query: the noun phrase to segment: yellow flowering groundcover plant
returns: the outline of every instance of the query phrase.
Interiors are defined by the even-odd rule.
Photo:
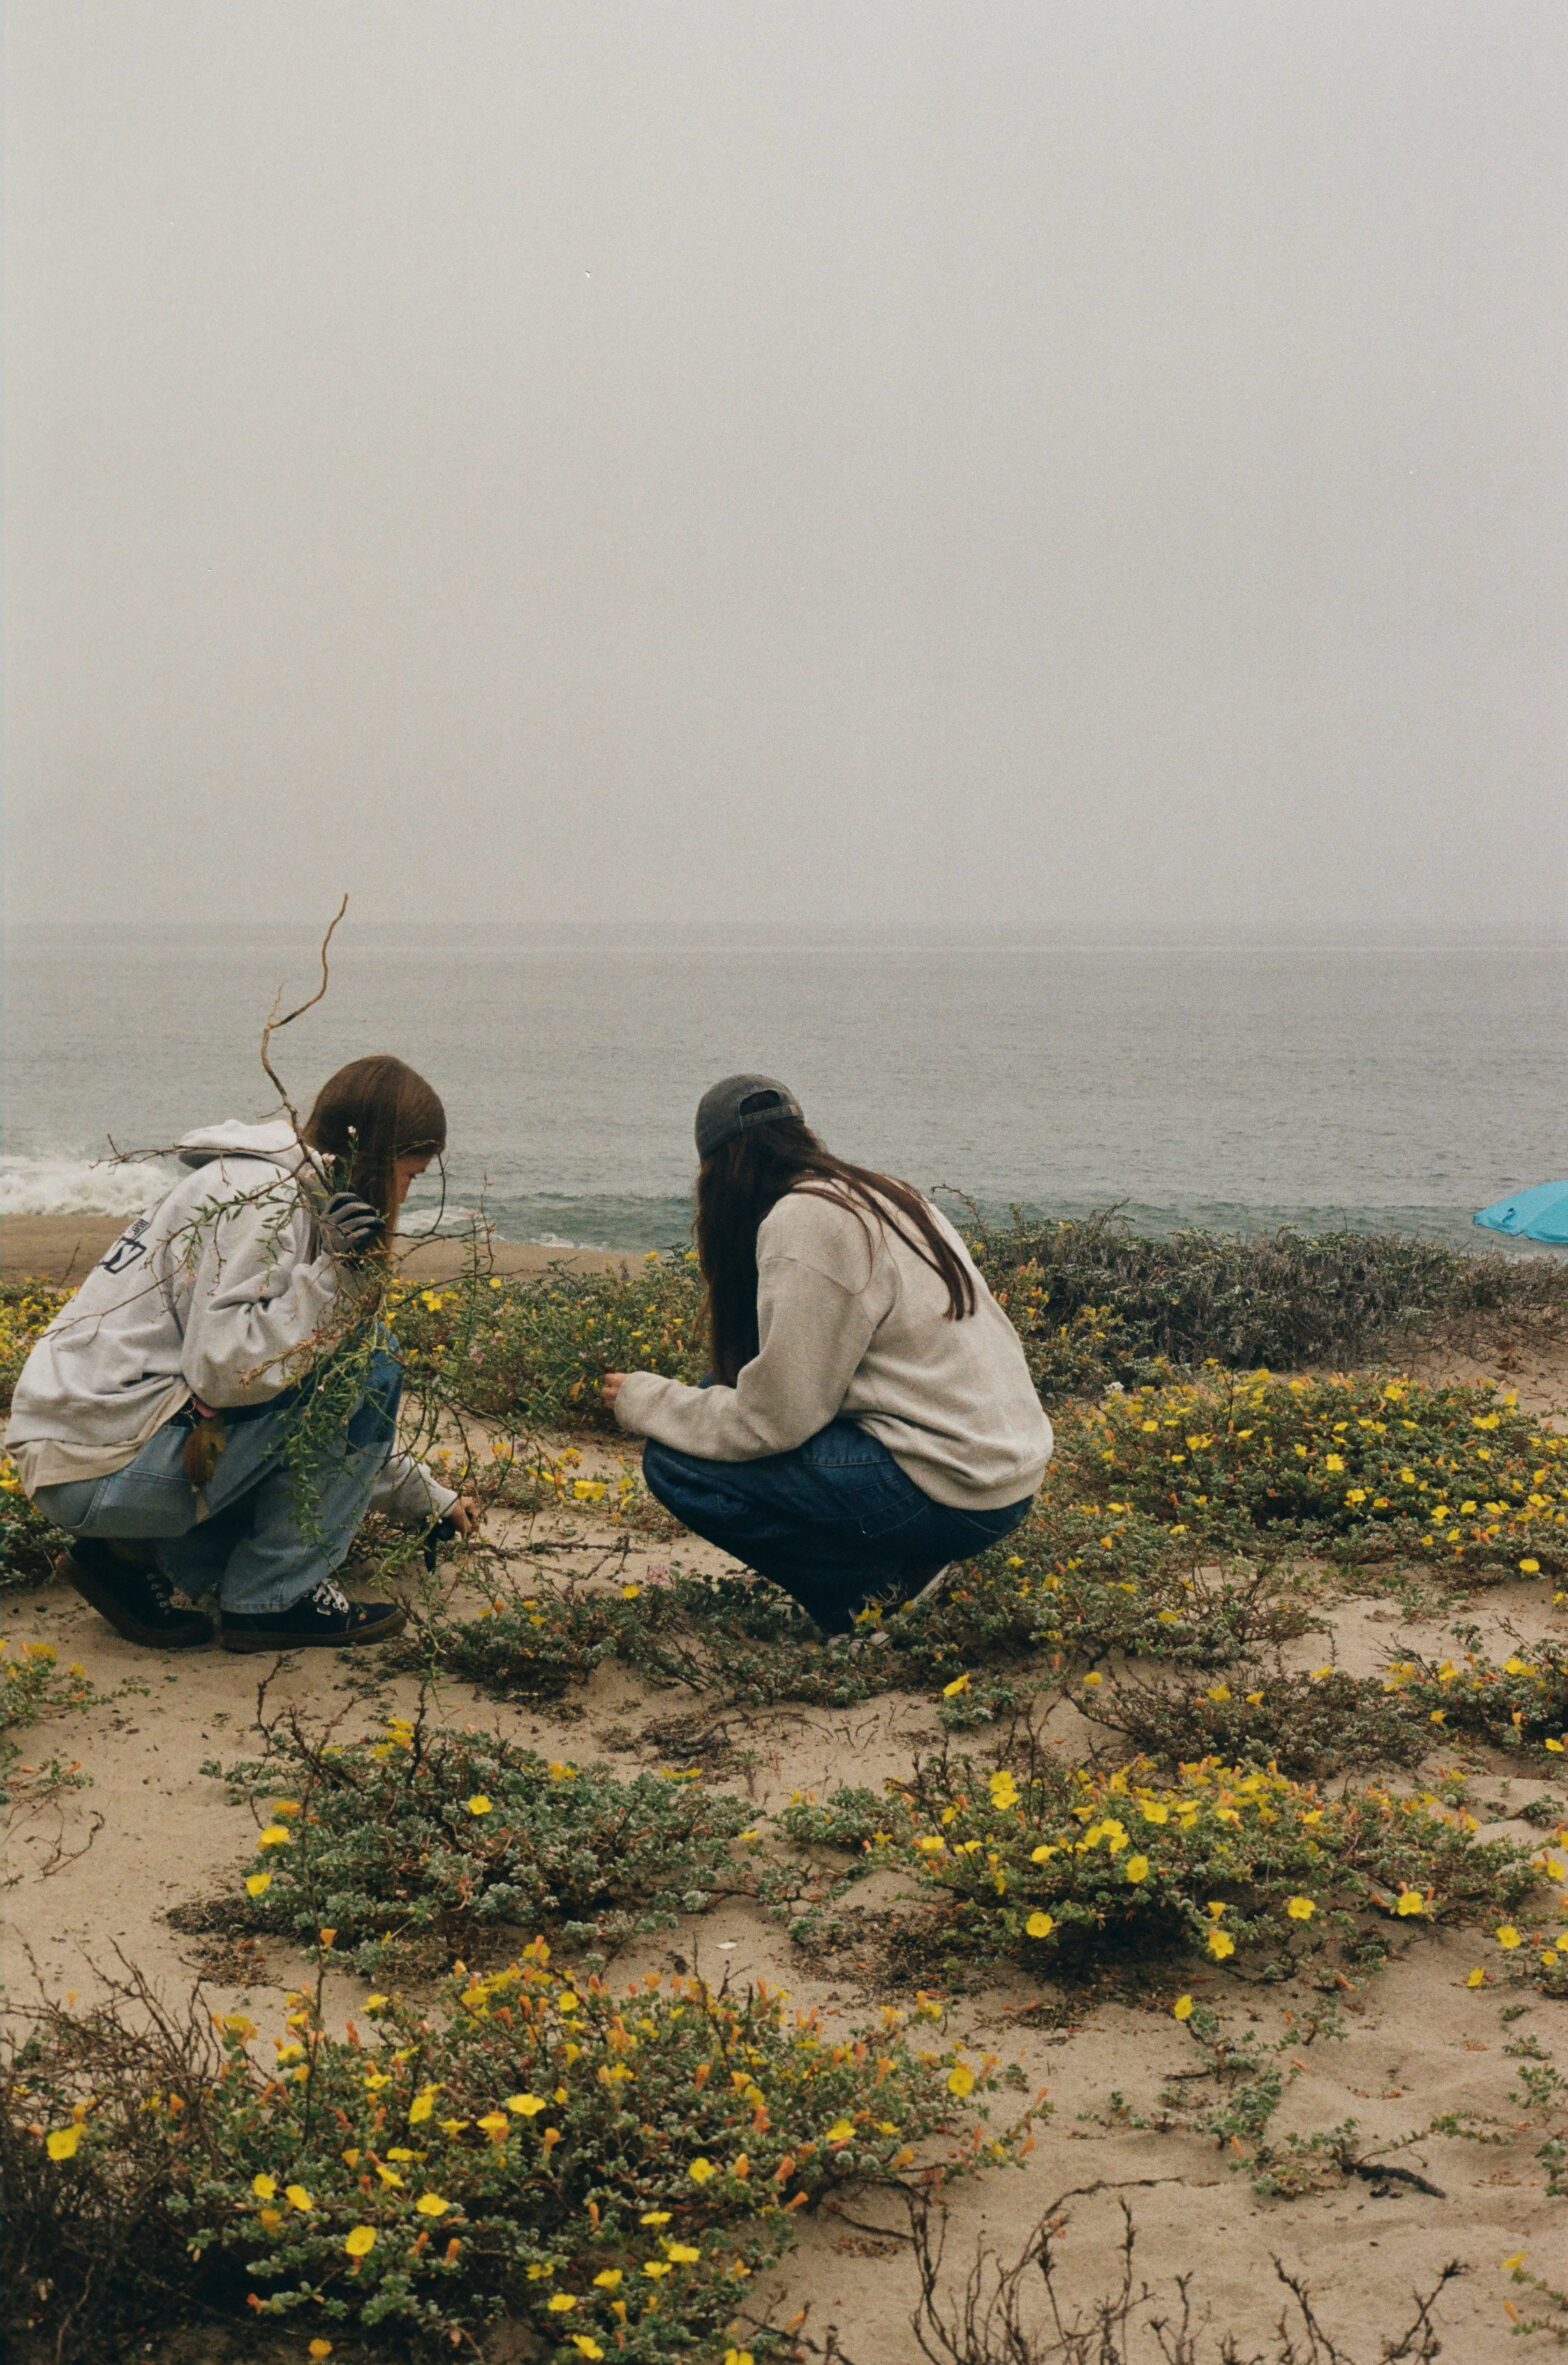
[[[42,1640],[14,1642],[8,1637],[0,1637],[0,1804],[11,1798],[21,1750],[11,1735],[50,1717],[88,1706],[101,1697],[77,1661],[61,1668],[55,1644]],[[73,1779],[70,1770],[56,1768],[56,1781]]]
[[[1076,1480],[1184,1532],[1210,1532],[1241,1516],[1261,1530],[1288,1526],[1314,1543],[1358,1558],[1415,1553],[1464,1568],[1556,1575],[1568,1570],[1568,1439],[1546,1430],[1489,1387],[1435,1387],[1372,1375],[1283,1379],[1261,1372],[1138,1391],[1087,1412],[1064,1441]]]
[[[1112,1651],[1199,1666],[1220,1666],[1261,1643],[1281,1641],[1309,1626],[1312,1617],[1282,1551],[1239,1551],[1116,1500],[1087,1503],[1074,1499],[1076,1475],[1066,1462],[1050,1471],[1035,1510],[1003,1546],[958,1568],[936,1604],[888,1624],[888,1641],[906,1660],[906,1672],[945,1684],[967,1667],[1042,1654],[1053,1671],[1091,1663]],[[1077,1417],[1068,1414],[1058,1422],[1058,1442]]]
[[[787,1699],[846,1706],[911,1678],[909,1659],[880,1652],[858,1657],[837,1644],[823,1649],[819,1631],[779,1588],[758,1584],[748,1576],[713,1576],[675,1568],[595,1588],[500,1579],[492,1598],[470,1617],[454,1617],[444,1611],[418,1615],[396,1648],[400,1663],[416,1670],[457,1674],[504,1698],[549,1699],[582,1682],[603,1659],[612,1657],[659,1686],[681,1684],[721,1694],[738,1705],[759,1706]]]
[[[1280,1979],[1303,1955],[1328,1946],[1349,1960],[1376,1954],[1378,1930],[1510,1915],[1546,1892],[1543,1863],[1509,1841],[1477,1841],[1472,1819],[1429,1796],[1401,1797],[1373,1784],[1331,1798],[1269,1769],[1203,1761],[1170,1773],[1143,1759],[1107,1771],[1041,1759],[1021,1774],[946,1754],[925,1762],[882,1798],[860,1789],[787,1808],[782,1823],[796,1841],[857,1849],[861,1869],[900,1866],[941,1901],[927,1941],[976,1956],[1010,1953],[1042,1973],[1085,1972],[1117,1959],[1197,1956],[1252,1978]]]
[[[20,1479],[10,1458],[0,1453],[0,1593],[31,1587],[50,1576],[53,1559],[66,1540],[35,1512],[22,1491]],[[72,1293],[34,1281],[0,1284],[0,1406],[9,1406],[14,1385],[32,1345]]]
[[[628,1275],[558,1272],[533,1281],[502,1280],[472,1264],[466,1274],[434,1288],[395,1287],[387,1309],[403,1350],[410,1388],[437,1384],[448,1401],[474,1415],[543,1424],[597,1411],[597,1381],[608,1369],[649,1368],[694,1382],[704,1369],[701,1289],[694,1258],[676,1252],[648,1258]]]
[[[49,1578],[54,1557],[67,1540],[43,1520],[22,1492],[21,1482],[9,1457],[0,1455],[0,1593],[32,1587]]]
[[[1212,1357],[1230,1368],[1366,1360],[1411,1334],[1431,1335],[1456,1317],[1488,1316],[1517,1336],[1561,1324],[1568,1313],[1568,1270],[1551,1259],[1461,1253],[1391,1234],[1229,1236],[1191,1230],[1168,1238],[1143,1238],[1112,1217],[966,1228],[977,1262],[1020,1332],[1036,1383],[1050,1398],[1157,1380]],[[672,1249],[621,1275],[553,1274],[529,1283],[489,1275],[477,1257],[459,1280],[401,1293],[396,1326],[418,1371],[433,1372],[471,1412],[543,1422],[597,1414],[597,1380],[610,1368],[647,1368],[694,1381],[704,1367],[701,1281],[690,1250]]]
[[[1568,1773],[1568,1650],[1546,1641],[1493,1662],[1474,1650],[1455,1659],[1400,1658],[1380,1676],[1356,1676],[1327,1664],[1296,1675],[1265,1668],[1236,1669],[1179,1684],[1135,1677],[1124,1671],[1081,1698],[1098,1723],[1120,1734],[1135,1750],[1170,1764],[1207,1757],[1267,1764],[1291,1775],[1327,1776],[1352,1766],[1411,1765],[1447,1742],[1483,1743],[1524,1754],[1546,1778]]]
[[[325,1929],[335,1954],[368,1974],[449,1961],[489,1943],[493,1953],[507,1930],[551,1924],[573,1938],[604,1944],[673,1924],[676,1917],[751,1888],[748,1846],[737,1838],[754,1820],[745,1800],[703,1782],[644,1773],[626,1781],[599,1765],[550,1760],[484,1732],[446,1730],[394,1716],[378,1736],[346,1744],[317,1741],[296,1721],[265,1760],[227,1769],[230,1785],[271,1805],[251,1863],[232,1898],[176,1910],[181,1927],[269,1930],[311,1945]]]
[[[374,2333],[379,2356],[465,2351],[503,2314],[555,2365],[606,2356],[634,2365],[722,2359],[754,2271],[785,2247],[795,2216],[837,2185],[911,2181],[919,2145],[967,2120],[921,2180],[982,2160],[1015,2158],[1027,2142],[1028,2113],[1007,2135],[988,2139],[972,2114],[998,2086],[995,2060],[916,2046],[901,2014],[888,2010],[873,2030],[842,2038],[761,1987],[736,1996],[655,1975],[622,1991],[556,1968],[538,1941],[488,1978],[457,1977],[435,2017],[383,1995],[338,2038],[304,1996],[293,1997],[284,2035],[267,2044],[241,2014],[222,2019],[216,2059],[154,2027],[139,2043],[120,2019],[73,2021],[60,2013],[9,2068],[6,2142],[22,2222],[11,2227],[13,2254],[47,2324],[50,2287],[86,2225],[136,2220],[112,2289],[85,2275],[97,2306],[130,2318],[160,2300],[165,2320],[285,2318],[297,2336]],[[80,2272],[54,2305],[82,2299]]]
[[[36,1281],[0,1283],[0,1400],[9,1405],[14,1383],[34,1342],[66,1302],[71,1292]]]
[[[1201,1760],[1262,1765],[1293,1777],[1324,1778],[1350,1768],[1416,1764],[1440,1738],[1417,1701],[1395,1695],[1386,1681],[1324,1666],[1307,1673],[1285,1674],[1275,1669],[1232,1670],[1177,1684],[1140,1680],[1124,1672],[1081,1697],[1088,1713],[1140,1755],[1170,1767]]]
[[[1445,1731],[1477,1737],[1502,1747],[1526,1753],[1541,1773],[1568,1775],[1568,1645],[1547,1641],[1520,1647],[1499,1663],[1472,1651],[1456,1659],[1408,1657],[1393,1662],[1383,1680],[1386,1689],[1416,1716]]]

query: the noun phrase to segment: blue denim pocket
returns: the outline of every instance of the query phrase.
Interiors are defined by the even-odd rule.
[[[931,1510],[932,1502],[892,1457],[884,1451],[882,1461],[856,1468],[853,1479],[853,1514],[859,1530],[867,1540],[887,1540]]]
[[[81,1534],[90,1527],[95,1507],[108,1482],[106,1478],[62,1482],[38,1487],[32,1498],[33,1508],[49,1523],[67,1532]]]
[[[1035,1497],[1029,1496],[1014,1504],[987,1511],[952,1511],[951,1516],[973,1530],[988,1544],[998,1543],[1020,1526],[1033,1505]]]

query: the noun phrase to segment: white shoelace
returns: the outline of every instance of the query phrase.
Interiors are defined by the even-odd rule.
[[[326,1578],[319,1582],[309,1597],[312,1606],[322,1614],[348,1618],[351,1606],[347,1596],[332,1578]]]

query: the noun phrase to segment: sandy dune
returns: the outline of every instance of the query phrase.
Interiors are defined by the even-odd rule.
[[[1354,2118],[1359,2152],[1395,2143],[1445,2112],[1493,2114],[1499,2139],[1488,2144],[1430,2135],[1393,2156],[1439,2190],[1347,2176],[1295,2202],[1261,2201],[1215,2141],[1125,2124],[1110,2109],[1113,2089],[1134,2115],[1155,2118],[1162,2079],[1192,2065],[1191,2044],[1166,2013],[1007,1977],[954,2000],[954,2032],[1019,2063],[1030,2089],[1048,2085],[1055,2114],[1025,2166],[976,2177],[950,2194],[946,2274],[956,2284],[981,2240],[1011,2258],[1049,2204],[1073,2191],[1062,2255],[1068,2291],[1085,2299],[1113,2284],[1121,2196],[1137,2217],[1141,2273],[1163,2293],[1185,2272],[1216,2329],[1258,2344],[1270,2333],[1283,2301],[1272,2260],[1306,2271],[1327,2326],[1356,2365],[1372,2365],[1382,2338],[1409,2320],[1409,2293],[1457,2259],[1466,2271],[1445,2295],[1440,2320],[1454,2365],[1519,2365],[1556,2353],[1549,2338],[1513,2336],[1504,2259],[1521,2249],[1543,2273],[1568,2270],[1563,2203],[1550,2199],[1505,2046],[1533,2036],[1567,2068],[1560,2009],[1524,1988],[1466,1988],[1467,1971],[1495,1955],[1485,1936],[1421,1933],[1395,1939],[1397,1960],[1340,2002],[1344,2033],[1304,2046],[1276,2127],[1306,2133]],[[268,1941],[250,1971],[169,1927],[170,1907],[237,1888],[259,1819],[201,1767],[250,1753],[261,1677],[272,1708],[291,1703],[356,1734],[388,1707],[413,1708],[415,1684],[372,1663],[304,1654],[277,1666],[211,1651],[167,1661],[124,1644],[67,1588],[51,1584],[6,1605],[13,1640],[49,1638],[111,1695],[103,1706],[25,1735],[30,1761],[80,1758],[92,1785],[33,1815],[13,1815],[4,1910],[9,1994],[89,1992],[119,1950],[172,2000],[217,1960],[207,1992],[214,2009],[247,2005],[270,2037],[300,1959]],[[873,2197],[813,2220],[770,2286],[781,2319],[806,2304],[815,2340],[834,2327],[848,2365],[921,2365],[910,2321],[917,2281],[897,2208]],[[726,1777],[767,1809],[795,1793],[894,1775],[940,1734],[934,1699],[902,1694],[842,1711],[781,1707],[737,1719],[752,1765]],[[662,1759],[643,1728],[695,1702],[684,1692],[655,1692],[613,1664],[557,1709],[509,1708],[455,1682],[441,1692],[440,1712],[578,1761],[600,1756],[628,1772]],[[868,2014],[881,1997],[835,1966],[804,1958],[760,1909],[726,1904],[617,1958],[623,1974],[679,1961],[710,1976],[766,1977],[848,2019]],[[1390,1598],[1337,1607],[1329,1631],[1288,1647],[1284,1663],[1372,1670],[1401,1647],[1445,1643],[1448,1623],[1410,1624]],[[555,1546],[538,1564],[557,1574],[616,1540],[588,1509],[497,1521],[492,1532],[522,1547]],[[1193,1972],[1191,1988],[1273,2043],[1308,1999],[1300,1990],[1242,1986],[1218,1973]],[[1473,1611],[1493,1646],[1547,1632],[1554,1620],[1541,1588],[1521,1582],[1478,1592]],[[1496,1756],[1472,1773],[1471,1799],[1486,1828],[1540,1841],[1512,1812],[1537,1787]],[[707,1546],[620,1539],[645,1576],[670,1563],[720,1565]],[[1543,1357],[1511,1375],[1538,1404],[1568,1402],[1568,1371]],[[1075,1755],[1096,1737],[1075,1706],[1054,1708],[1047,1734]],[[363,1988],[346,1976],[328,1988],[335,2012],[346,2013]],[[616,1447],[594,1447],[588,1466],[614,1469]]]

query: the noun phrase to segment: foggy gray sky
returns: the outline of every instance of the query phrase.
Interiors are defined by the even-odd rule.
[[[348,887],[358,917],[828,920],[1559,928],[1568,918],[1568,8],[1559,0],[971,0],[7,0],[6,860],[14,915],[315,919]]]

